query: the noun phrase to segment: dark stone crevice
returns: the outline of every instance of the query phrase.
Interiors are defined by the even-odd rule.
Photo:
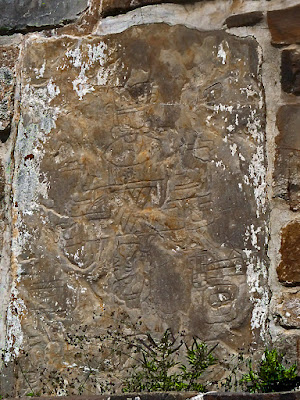
[[[116,0],[112,6],[105,7],[105,2],[104,7],[101,14],[103,18],[116,16],[121,15],[136,9],[149,5],[173,4],[191,5],[202,1],[204,0],[142,0],[138,1],[136,5],[130,5],[129,0],[127,5],[127,1],[121,0]]]
[[[238,27],[249,26],[253,26],[259,23],[263,20],[264,16],[263,12],[259,11],[252,11],[254,12],[250,12],[241,14],[235,14],[230,16],[225,20],[225,24],[226,24],[228,28]]]
[[[0,131],[0,140],[3,144],[4,143],[9,139],[11,131],[11,125],[8,125],[6,128]]]
[[[35,32],[49,31],[55,29],[61,28],[69,24],[75,22],[72,20],[65,20],[61,22],[61,23],[53,25],[32,26],[27,26],[23,28],[14,27],[12,28],[0,27],[0,36],[11,36],[11,35],[19,33],[24,34]]]
[[[283,322],[282,318],[283,317],[279,316],[279,325],[286,330],[290,331],[293,330],[297,329],[299,328],[295,325],[289,325]]]

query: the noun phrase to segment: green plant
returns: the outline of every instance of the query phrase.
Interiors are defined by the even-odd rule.
[[[288,368],[283,365],[283,354],[278,353],[277,349],[270,350],[266,349],[262,359],[259,364],[257,372],[253,369],[251,360],[248,362],[249,372],[241,377],[240,383],[244,386],[246,391],[253,393],[257,392],[261,392],[265,393],[270,392],[276,392],[292,390],[300,383],[300,379],[297,375],[297,366],[294,364]]]
[[[209,349],[208,346],[197,338],[193,337],[193,341],[190,347],[185,343],[186,349],[186,357],[188,362],[188,366],[181,364],[180,368],[183,372],[182,378],[185,383],[184,390],[193,390],[201,392],[205,391],[205,388],[202,383],[199,383],[199,379],[205,370],[211,365],[215,364],[217,360],[214,356],[213,352],[217,345]]]
[[[183,391],[192,390],[204,392],[206,387],[199,380],[202,374],[208,367],[216,362],[216,358],[212,354],[215,347],[209,349],[206,344],[197,338],[193,338],[192,346],[189,346],[181,339],[178,344],[178,338],[175,338],[170,329],[167,329],[163,335],[159,340],[155,340],[150,334],[146,334],[146,340],[139,339],[131,342],[129,347],[134,348],[134,353],[139,356],[134,359],[138,362],[133,367],[130,377],[126,379],[123,385],[123,392],[162,391]],[[183,343],[185,346],[185,363],[178,361]]]

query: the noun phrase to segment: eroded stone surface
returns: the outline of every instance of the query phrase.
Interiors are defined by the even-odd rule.
[[[217,340],[233,350],[250,343],[255,332],[263,334],[268,296],[265,286],[266,272],[264,259],[266,207],[264,153],[264,108],[262,87],[259,76],[258,46],[253,38],[240,39],[222,32],[201,32],[183,27],[154,24],[127,29],[121,34],[104,37],[33,39],[28,41],[24,56],[21,115],[15,153],[16,171],[13,184],[14,228],[13,256],[17,262],[20,275],[16,281],[16,298],[20,301],[17,313],[23,316],[15,323],[24,335],[23,342],[8,330],[12,345],[10,351],[17,354],[23,346],[29,355],[19,360],[26,368],[31,384],[35,387],[39,385],[37,365],[61,371],[75,362],[74,375],[88,364],[97,369],[103,355],[94,352],[98,337],[108,325],[129,327],[141,317],[144,327],[153,332],[162,332],[169,326],[176,332],[182,329],[209,341]],[[88,338],[82,345],[81,356],[69,337],[83,331]]]
[[[53,26],[59,25],[75,19],[87,8],[88,0],[47,0],[43,1],[35,0],[0,0],[0,7],[1,11],[0,20],[0,31],[4,33],[11,30],[26,30],[34,27]]]
[[[300,4],[295,6],[284,9],[272,10],[267,13],[267,18],[270,31],[272,38],[272,43],[277,44],[285,44],[300,43],[300,30],[299,26],[300,10]]]
[[[289,224],[284,228],[282,230],[281,249],[280,249],[282,261],[278,267],[277,270],[279,281],[283,283],[296,285],[295,284],[300,284],[300,225],[298,221],[296,221]]]
[[[274,193],[276,197],[282,198],[287,201],[293,211],[297,211],[299,207],[300,194],[299,190],[300,186],[300,176],[299,174],[300,162],[299,158],[300,142],[298,131],[300,120],[300,105],[286,105],[279,108],[277,116],[277,125],[280,133],[276,138],[276,153],[274,179]]]
[[[0,141],[5,142],[9,136],[10,130],[11,120],[13,115],[14,109],[14,105],[13,98],[14,100],[15,78],[15,65],[18,59],[19,51],[18,46],[14,45],[0,45]]]
[[[11,236],[10,214],[9,210],[11,201],[10,192],[10,186],[12,170],[12,165],[9,152],[7,149],[8,142],[7,141],[10,136],[14,110],[14,98],[16,75],[16,66],[18,61],[19,51],[19,37],[12,37],[10,38],[0,38],[0,296],[1,300],[0,307],[0,348],[4,349],[6,345],[7,307],[10,301],[11,277],[10,252]],[[5,372],[1,369],[1,374],[3,380],[10,381]],[[1,381],[0,383],[0,390],[2,390]],[[2,366],[0,362],[0,369]]]

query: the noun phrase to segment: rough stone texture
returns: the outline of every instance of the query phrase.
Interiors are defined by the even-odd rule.
[[[282,260],[280,264],[277,269],[279,281],[283,283],[296,285],[295,284],[300,284],[300,226],[299,222],[296,221],[289,224],[282,230],[281,249],[280,249]]]
[[[95,354],[97,339],[109,325],[131,327],[142,317],[143,325],[153,332],[163,332],[167,326],[176,331],[183,329],[190,335],[195,334],[208,341],[218,340],[220,349],[236,351],[264,333],[268,291],[259,289],[267,277],[265,264],[266,218],[264,139],[265,115],[257,43],[253,38],[238,38],[222,32],[202,32],[184,27],[154,24],[131,28],[118,35],[77,39],[69,37],[27,39],[22,68],[21,114],[15,151],[16,166],[13,184],[13,215],[14,225],[13,256],[18,273],[9,310],[15,316],[13,329],[8,328],[9,358],[23,349],[29,355],[19,358],[34,389],[38,391],[39,377],[37,369],[43,366],[61,372],[76,361],[75,375],[89,361],[94,369],[100,364],[102,355]],[[83,344],[83,354],[78,358],[78,349],[70,339],[83,331],[87,339]]]
[[[274,10],[267,12],[267,18],[268,24],[272,38],[272,43],[277,44],[285,44],[300,43],[300,29],[299,25],[300,13],[300,5],[296,5],[296,6],[283,9]]]
[[[0,32],[4,33],[12,31],[16,31],[29,30],[33,28],[38,28],[48,26],[54,26],[61,25],[68,21],[74,20],[87,8],[88,0],[47,0],[43,1],[39,0],[0,0],[0,7],[1,11],[0,20]]]
[[[294,292],[290,293],[284,293],[278,301],[279,306],[277,307],[277,311],[280,325],[287,328],[300,328],[300,292]]]
[[[5,143],[10,133],[11,120],[13,115],[14,109],[14,105],[13,98],[14,100],[15,78],[15,64],[18,58],[19,52],[18,46],[14,45],[3,45],[2,46],[0,42],[0,140]]]
[[[281,78],[282,88],[285,92],[290,93],[297,95],[300,95],[300,53],[298,49],[294,49],[290,50],[282,50],[281,74]]]
[[[280,134],[276,137],[276,152],[274,178],[274,193],[276,197],[282,198],[287,201],[290,207],[293,211],[297,211],[299,208],[300,192],[299,194],[300,182],[299,170],[300,166],[299,154],[300,146],[300,138],[298,132],[300,121],[300,105],[285,105],[279,108],[277,116],[277,126]]]
[[[246,26],[252,26],[257,24],[262,21],[264,16],[263,12],[257,11],[252,11],[254,12],[250,12],[242,14],[238,14],[232,15],[226,19],[225,24],[226,24],[228,28]]]

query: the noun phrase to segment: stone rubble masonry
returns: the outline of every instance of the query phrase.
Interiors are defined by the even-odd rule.
[[[159,337],[168,327],[189,337],[197,335],[212,345],[219,343],[216,352],[220,359],[230,359],[244,348],[257,354],[271,341],[290,348],[291,360],[300,359],[299,333],[300,237],[299,132],[300,128],[299,37],[300,0],[234,1],[221,0],[168,2],[151,0],[78,0],[18,1],[0,0],[0,160],[0,295],[0,347],[5,347],[0,383],[0,395],[22,396],[29,392],[62,395],[75,395],[84,386],[85,393],[101,393],[105,382],[119,383],[130,364],[130,358],[121,351],[110,354],[114,336],[149,332]],[[227,366],[214,366],[207,379],[223,380]]]

